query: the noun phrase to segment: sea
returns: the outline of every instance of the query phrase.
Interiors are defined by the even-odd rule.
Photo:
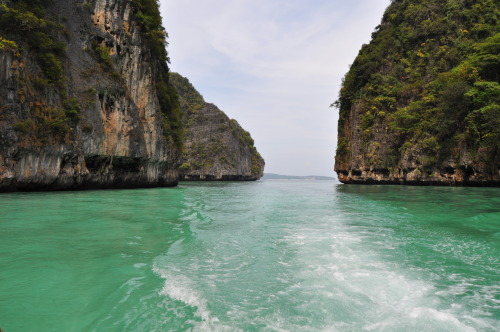
[[[174,188],[61,192],[9,193],[0,195],[0,329],[4,332],[55,331],[423,331],[500,331],[500,188],[388,186],[345,185],[330,181],[306,180],[267,180],[254,182],[182,182]]]

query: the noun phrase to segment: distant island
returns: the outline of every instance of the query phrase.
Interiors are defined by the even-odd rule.
[[[297,176],[283,175],[272,173],[264,173],[263,177],[260,179],[265,180],[323,180],[337,181],[339,180],[335,177],[319,176],[314,175],[302,176]]]

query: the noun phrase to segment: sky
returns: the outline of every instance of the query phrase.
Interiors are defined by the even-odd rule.
[[[314,175],[333,176],[334,158],[337,140],[338,110],[329,106],[337,99],[342,80],[362,45],[370,41],[371,34],[380,22],[384,11],[391,0],[160,0],[160,7],[165,27],[169,36],[167,49],[169,53],[171,70],[185,76],[203,96],[205,101],[215,104],[231,118],[235,119],[253,138],[257,149],[266,161],[265,173],[275,173],[287,175]]]

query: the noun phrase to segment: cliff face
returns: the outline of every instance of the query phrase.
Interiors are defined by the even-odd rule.
[[[345,78],[338,99],[334,104],[339,108],[339,130],[335,169],[341,182],[348,183],[428,184],[435,185],[500,185],[500,26],[498,22],[499,2],[487,0],[472,1],[408,0],[392,1],[372,37],[370,44],[363,46]]]
[[[178,138],[175,108],[168,103],[168,68],[166,64],[165,34],[161,25],[157,4],[154,0],[93,0],[36,0],[32,1],[3,1],[0,8],[0,190],[38,190],[162,186],[175,185],[177,181]],[[156,23],[148,25],[145,17],[155,19]]]
[[[258,180],[263,175],[264,161],[254,146],[254,142],[249,133],[242,128],[235,120],[229,118],[213,104],[206,103],[203,98],[195,89],[187,79],[175,73],[171,73],[170,79],[172,84],[178,92],[180,105],[183,112],[183,121],[185,130],[184,151],[181,161],[180,174],[180,180]]]

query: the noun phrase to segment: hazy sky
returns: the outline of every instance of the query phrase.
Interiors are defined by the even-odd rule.
[[[334,156],[336,147],[336,129],[339,111],[328,106],[336,100],[342,79],[363,43],[368,43],[372,32],[380,22],[384,11],[391,0],[160,0],[164,25],[169,35],[168,49],[171,62],[170,69],[187,77],[208,103],[214,103],[230,117],[236,119],[254,138],[256,147],[266,161],[265,172],[292,175],[333,175]]]

